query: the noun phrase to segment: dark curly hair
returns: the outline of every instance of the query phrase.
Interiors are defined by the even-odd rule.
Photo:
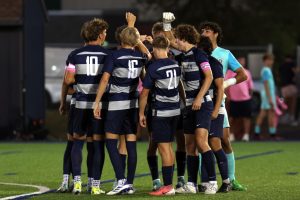
[[[201,35],[200,40],[198,44],[198,48],[202,49],[203,51],[209,55],[211,55],[212,51],[213,51],[213,47],[211,41],[208,37],[202,36]]]
[[[199,33],[201,33],[203,29],[207,29],[211,30],[215,33],[218,33],[217,42],[218,45],[220,45],[222,41],[223,37],[222,29],[221,28],[217,23],[213,22],[205,21],[200,24],[198,29]]]
[[[109,27],[107,22],[102,19],[96,18],[94,18],[94,19],[87,22],[86,22],[87,24],[85,28],[85,30],[83,35],[85,35],[87,42],[92,41],[96,41],[99,36],[99,34],[103,33],[105,29],[106,31],[108,28]]]
[[[194,26],[186,24],[180,24],[182,25],[178,25],[174,31],[175,37],[181,40],[183,40],[191,44],[197,44],[199,40],[200,34],[199,34]]]

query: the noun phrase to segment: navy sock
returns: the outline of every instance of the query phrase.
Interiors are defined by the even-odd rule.
[[[105,157],[105,151],[104,147],[105,143],[104,141],[95,141],[93,142],[94,146],[94,150],[93,167],[93,176],[94,180],[100,180],[102,173]]]
[[[67,141],[66,149],[65,149],[63,161],[63,174],[68,174],[72,173],[72,169],[71,154],[73,143],[73,141]]]
[[[185,172],[186,160],[186,152],[184,152],[176,151],[176,155],[177,171],[177,177],[182,176],[184,176]]]
[[[217,162],[218,166],[222,179],[223,180],[225,180],[229,178],[228,173],[228,163],[226,155],[223,149],[222,149],[218,150],[219,151],[214,152]]]
[[[86,159],[87,165],[88,177],[93,177],[93,163],[94,151],[94,147],[93,142],[88,142],[86,143],[87,151],[87,161]]]
[[[173,175],[173,166],[163,166],[162,169],[162,173],[164,184],[165,186],[172,185]]]
[[[84,141],[80,140],[74,140],[74,141],[71,153],[72,168],[73,172],[73,176],[81,176],[81,172],[82,154],[82,150],[84,143]]]
[[[155,156],[147,156],[148,165],[151,173],[152,179],[153,180],[155,180],[159,178],[158,165],[158,158],[155,154]]]
[[[199,166],[199,157],[197,156],[192,156],[188,155],[187,158],[187,164],[188,178],[188,182],[197,183],[197,179]]]
[[[128,184],[133,184],[133,182],[136,170],[137,162],[137,154],[136,145],[136,141],[126,141],[126,146],[128,154],[128,158],[127,175],[127,180]]]
[[[116,180],[125,179],[124,172],[124,170],[122,166],[121,165],[121,160],[120,155],[118,151],[117,145],[118,143],[118,139],[106,139],[106,147],[108,151],[111,162],[115,172],[115,177],[118,179]]]
[[[201,169],[201,183],[205,183],[209,182],[208,174],[206,168],[205,163],[204,163],[202,158]]]
[[[127,155],[125,154],[120,154],[121,161],[122,163],[122,167],[124,168],[124,172],[126,168],[126,161]]]
[[[210,150],[204,153],[202,153],[202,157],[203,163],[206,169],[208,176],[209,181],[216,181],[215,163],[214,159],[214,155],[212,151],[213,150]]]

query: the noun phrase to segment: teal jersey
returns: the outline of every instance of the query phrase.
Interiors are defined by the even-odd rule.
[[[233,70],[231,71],[236,71],[237,69],[241,67],[241,65],[229,50],[219,47],[218,47],[213,50],[212,55],[214,57],[223,65],[223,75],[225,76],[228,69]]]
[[[264,84],[265,80],[266,82],[267,80],[268,84],[272,101],[275,106],[276,106],[276,91],[274,79],[271,69],[268,67],[264,66],[261,71],[261,80]],[[260,93],[261,95],[261,109],[270,109],[269,101],[267,96],[266,93],[265,87],[264,86]]]
[[[271,69],[268,67],[264,66],[261,71],[261,79],[263,83],[266,81],[267,81],[269,86],[270,92],[270,93],[272,97],[275,96],[275,89],[276,91],[274,79]],[[264,95],[266,95],[265,87],[263,87],[262,91],[260,92]]]

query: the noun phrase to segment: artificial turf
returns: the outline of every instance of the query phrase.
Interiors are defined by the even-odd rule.
[[[178,195],[162,198],[171,199],[232,199],[262,199],[266,200],[271,199],[300,199],[300,142],[252,142],[248,143],[233,143],[236,159],[236,176],[239,182],[247,186],[248,190],[245,192],[239,192],[233,191],[227,194],[219,194],[208,196],[203,194],[189,195]],[[0,182],[20,183],[46,186],[54,190],[59,187],[62,177],[62,161],[65,143],[0,143]],[[144,199],[155,198],[149,196],[148,193],[151,189],[152,184],[150,176],[146,175],[135,179],[134,185],[138,191],[133,195],[126,195],[109,197],[104,195],[96,196],[92,196],[84,192],[79,197],[69,193],[61,194],[53,192],[32,197],[35,199],[95,199],[99,198],[110,199]],[[149,173],[146,156],[147,143],[141,142],[138,145],[138,164],[136,174],[142,174]],[[36,191],[36,188],[30,188],[0,185],[0,197],[8,196]],[[102,179],[107,180],[114,179],[114,173],[107,154]],[[86,150],[84,147],[84,161],[82,165],[83,179],[84,184],[87,180],[85,159],[86,155]],[[112,186],[112,182],[103,184],[104,190],[109,191]],[[176,170],[174,175],[174,184],[176,184]]]

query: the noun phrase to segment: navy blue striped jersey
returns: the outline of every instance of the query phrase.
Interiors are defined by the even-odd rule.
[[[138,108],[138,100],[139,94],[138,89],[139,77],[143,67],[147,61],[147,57],[142,53],[133,49],[129,49],[121,48],[121,49],[114,51],[109,55],[107,60],[104,65],[103,72],[107,72],[111,75],[110,80],[110,87],[108,91],[108,99],[109,101],[108,110],[123,110],[133,108]]]
[[[177,60],[182,69],[182,78],[184,87],[186,94],[186,105],[188,106],[192,105],[193,102],[200,90],[202,83],[204,79],[204,75],[203,71],[210,70],[210,66],[207,54],[203,51],[195,47],[194,47],[188,51],[177,56],[176,55],[176,60]]]
[[[179,96],[178,85],[180,80],[181,72],[180,68],[176,62],[168,58],[163,59],[158,59],[152,62],[149,66],[145,77],[143,81],[143,87],[152,90],[153,96],[152,108],[153,110],[153,115],[161,117],[169,117],[173,116],[180,115],[180,100]]]
[[[213,76],[214,79],[209,90],[209,93],[212,98],[216,95],[216,90],[217,88],[214,82],[214,80],[220,78],[224,78],[223,71],[223,67],[221,63],[215,58],[211,56],[207,57],[209,58],[209,64],[210,64]]]
[[[82,109],[92,109],[96,96],[97,91],[102,75],[102,70],[104,62],[108,54],[108,50],[107,50],[102,47],[98,45],[88,45],[75,50],[68,55],[68,64],[67,68],[71,69],[73,68],[75,72],[76,96],[76,100],[75,107]],[[105,98],[101,100],[105,101]]]

